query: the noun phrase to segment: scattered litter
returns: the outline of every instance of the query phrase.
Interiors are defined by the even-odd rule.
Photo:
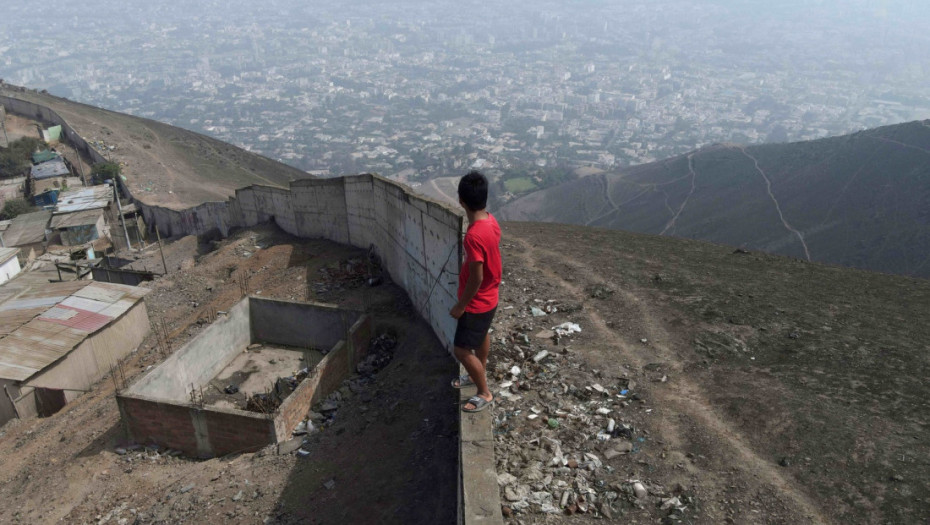
[[[642,483],[638,481],[634,481],[632,485],[633,485],[633,490],[634,494],[638,499],[642,499],[648,496],[648,491]]]
[[[235,385],[229,385],[224,388],[224,392],[231,395],[239,392],[239,387]]]
[[[557,419],[553,418],[549,418],[547,423],[549,427],[554,429],[559,427],[559,422]]]
[[[331,479],[323,483],[324,487],[329,490],[333,490],[334,489],[336,484],[334,479]]]
[[[510,372],[513,376],[519,376],[521,372],[521,368],[515,365],[511,367]]]
[[[534,356],[532,360],[536,363],[538,363],[544,359],[549,355],[549,352],[545,350],[542,350]]]
[[[552,328],[558,336],[567,336],[577,332],[579,333],[582,331],[580,326],[577,323],[566,322]]]
[[[533,317],[538,317],[547,316],[546,312],[539,308],[534,306],[535,307],[531,307],[531,313]]]

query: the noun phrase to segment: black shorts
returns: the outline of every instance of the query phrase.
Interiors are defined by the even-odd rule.
[[[497,307],[487,312],[478,314],[465,312],[458,320],[454,338],[454,346],[471,350],[479,348],[488,334]]]

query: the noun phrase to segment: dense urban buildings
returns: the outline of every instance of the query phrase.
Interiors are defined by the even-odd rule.
[[[282,1],[229,4],[116,2],[105,0],[94,10],[81,5],[61,5],[37,23],[28,23],[30,5],[10,4],[0,22],[0,76],[9,82],[200,131],[321,175],[375,172],[414,184],[476,166],[504,178],[520,178],[506,188],[518,194],[560,180],[569,169],[585,166],[608,169],[660,159],[718,142],[754,143],[818,138],[930,116],[929,68],[924,29],[915,22],[915,5],[878,8],[866,1],[847,2],[841,12],[831,4],[751,6],[720,2],[659,1],[512,4],[392,2],[317,5]]]

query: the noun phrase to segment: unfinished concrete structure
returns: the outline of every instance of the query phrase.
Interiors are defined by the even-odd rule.
[[[150,330],[147,311],[142,299],[150,290],[115,284],[78,281],[65,283],[51,283],[33,287],[0,304],[0,421],[0,425],[12,418],[50,415],[86,391],[122,358],[138,347]]]
[[[457,275],[461,261],[460,240],[464,227],[462,215],[446,205],[417,196],[405,186],[375,175],[360,175],[326,179],[292,181],[289,189],[256,185],[236,190],[236,196],[225,202],[209,202],[190,209],[176,210],[136,203],[145,215],[146,224],[157,226],[163,236],[218,233],[225,236],[234,227],[249,227],[273,220],[279,227],[295,236],[307,238],[323,238],[373,251],[379,256],[391,279],[405,290],[419,313],[429,322],[442,343],[451,351],[456,321],[447,314],[457,300]]]
[[[283,301],[248,297],[130,387],[116,395],[121,417],[130,439],[143,444],[152,443],[182,451],[191,456],[203,458],[257,450],[269,444],[287,440],[299,422],[303,420],[314,403],[339,387],[342,381],[354,372],[356,364],[366,356],[372,329],[370,318],[363,313],[320,304]],[[217,377],[225,382],[249,361],[241,357],[256,343],[280,356],[293,353],[292,360],[282,359],[281,374],[287,376],[296,373],[292,366],[301,356],[308,365],[308,373],[272,412],[264,413],[234,407],[228,402],[205,401],[208,391],[217,390]],[[306,361],[311,349],[329,350],[315,365]]]

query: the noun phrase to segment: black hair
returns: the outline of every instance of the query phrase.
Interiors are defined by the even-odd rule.
[[[478,211],[486,208],[488,195],[488,182],[486,177],[479,172],[472,170],[460,179],[458,187],[458,195],[463,204],[471,211]]]

